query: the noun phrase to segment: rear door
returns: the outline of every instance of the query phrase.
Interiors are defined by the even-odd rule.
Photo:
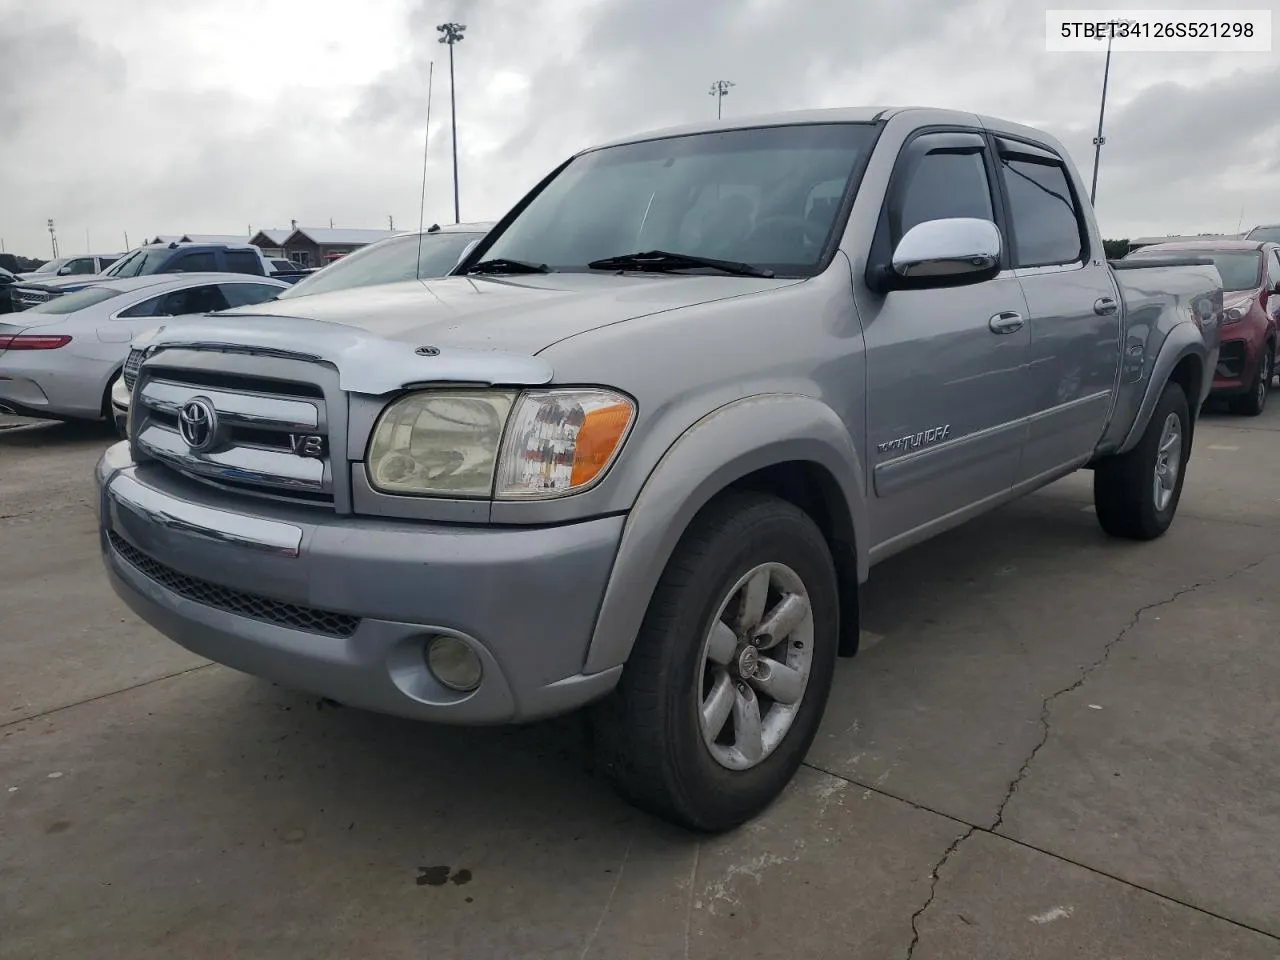
[[[1080,192],[1062,158],[1043,145],[998,137],[996,143],[1012,262],[1021,281],[1029,312],[1030,358],[1026,379],[1031,406],[1026,445],[1016,482],[1032,482],[1081,463],[1091,455],[1104,430],[1119,375],[1121,322],[1118,293],[1101,248],[1093,249]]]
[[[858,309],[864,328],[866,349],[868,458],[876,503],[871,513],[873,545],[883,546],[916,530],[923,536],[932,524],[1007,494],[1012,485],[1020,457],[1028,409],[1024,379],[1030,331],[1021,321],[1028,312],[1018,279],[1006,268],[994,279],[981,283],[934,289],[893,290],[881,296],[860,285]],[[886,263],[899,240],[911,227],[932,219],[972,217],[1000,222],[994,163],[986,137],[974,130],[950,129],[918,133],[899,153],[873,243],[872,261]]]

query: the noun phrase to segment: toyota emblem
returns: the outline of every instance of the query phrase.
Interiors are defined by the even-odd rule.
[[[217,414],[210,400],[202,397],[189,399],[181,408],[178,415],[178,427],[180,436],[194,454],[209,450],[216,443],[218,435],[218,425]]]

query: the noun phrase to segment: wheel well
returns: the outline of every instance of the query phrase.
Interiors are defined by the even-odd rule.
[[[831,551],[840,585],[841,605],[840,656],[853,656],[857,650],[859,635],[859,615],[856,543],[853,524],[846,500],[836,480],[824,466],[812,461],[790,461],[769,466],[744,476],[732,484],[730,488],[771,494],[791,503],[809,515],[821,530]]]
[[[115,369],[108,378],[102,398],[101,407],[101,418],[110,421],[113,416],[113,411],[111,403],[111,391],[117,377],[121,375],[123,365]]]
[[[1194,406],[1200,396],[1203,380],[1203,372],[1199,360],[1193,356],[1187,356],[1181,359],[1171,373],[1169,378],[1170,382],[1176,382],[1182,387],[1187,396],[1189,405]]]

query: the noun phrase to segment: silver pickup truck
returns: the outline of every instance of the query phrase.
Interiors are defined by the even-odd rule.
[[[588,706],[600,768],[631,801],[696,830],[729,830],[763,809],[791,779],[819,727],[838,656],[857,652],[860,590],[877,561],[1081,468],[1093,469],[1097,516],[1106,533],[1139,541],[1161,536],[1177,509],[1196,419],[1215,365],[1223,291],[1209,261],[1107,263],[1083,184],[1059,142],[1036,129],[949,110],[864,108],[789,114],[666,130],[583,151],[553,171],[447,277],[279,301],[157,330],[135,345],[124,371],[131,391],[129,439],[109,449],[98,466],[102,553],[115,589],[141,617],[192,651],[245,672],[366,709],[451,724],[519,723]]]

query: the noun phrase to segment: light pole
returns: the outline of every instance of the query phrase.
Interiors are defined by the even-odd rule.
[[[724,96],[728,94],[730,88],[736,85],[732,81],[724,80],[716,80],[712,84],[708,92],[708,94],[717,98],[717,119],[721,119],[722,115],[722,100]]]
[[[47,225],[51,240],[52,254],[54,259],[57,259],[59,255],[58,241],[57,240],[54,220],[50,217],[47,221]]]
[[[438,42],[447,44],[449,48],[451,115],[451,128],[454,192],[455,223],[460,223],[456,120],[456,105],[454,73],[454,45],[462,40],[466,25],[454,22],[448,22],[437,26],[437,30],[442,34]]]
[[[1116,27],[1123,25],[1136,25],[1136,21],[1124,20],[1109,21],[1107,36],[1107,43],[1102,90],[1098,120],[1097,133],[1093,141],[1095,150],[1090,197],[1092,207],[1096,202],[1096,191],[1101,149],[1105,142],[1103,134],[1103,127],[1112,45]]]

